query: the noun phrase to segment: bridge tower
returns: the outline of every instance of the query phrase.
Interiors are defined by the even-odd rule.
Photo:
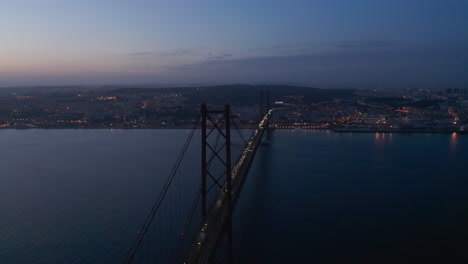
[[[201,139],[202,143],[201,164],[202,184],[201,197],[202,223],[207,222],[207,204],[208,192],[217,187],[226,194],[227,208],[225,218],[225,231],[227,234],[227,244],[225,248],[227,255],[227,263],[233,263],[233,235],[232,224],[233,204],[232,199],[231,144],[231,120],[230,105],[226,103],[224,110],[208,110],[207,106],[204,102],[201,108]],[[218,175],[210,171],[210,167],[211,163],[214,159],[218,159],[225,167],[225,174]],[[215,135],[217,131],[224,141],[224,144],[219,148],[210,145],[209,137]],[[222,179],[224,175],[226,180],[224,185]],[[224,148],[225,155],[220,154]],[[218,248],[223,245],[217,245]],[[209,121],[210,127],[207,126]]]
[[[260,90],[260,121],[264,118],[268,111],[271,110],[270,99],[270,94],[269,90]],[[263,129],[265,129],[265,135],[266,133],[265,140],[261,142],[267,144],[270,142],[271,136],[271,132],[269,126],[267,126]]]
[[[180,256],[183,264],[233,263],[233,228],[232,224],[233,210],[259,145],[268,126],[271,110],[266,111],[253,135],[247,143],[239,159],[233,168],[231,161],[231,118],[230,105],[226,104],[223,110],[210,110],[205,103],[201,107],[201,188],[200,192],[201,222],[198,230],[190,243]],[[263,102],[269,97],[268,93],[263,92]],[[211,195],[215,192],[216,196]]]
[[[263,118],[267,112],[268,111],[270,110],[270,94],[269,90],[262,90],[264,89],[260,90],[260,100],[259,104],[260,108],[259,110],[260,118]]]

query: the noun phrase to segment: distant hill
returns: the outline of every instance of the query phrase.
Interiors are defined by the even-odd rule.
[[[258,103],[261,90],[270,91],[270,100],[273,102],[278,100],[282,100],[287,96],[302,96],[302,103],[310,103],[333,99],[334,98],[348,98],[354,96],[355,90],[347,89],[323,89],[306,87],[283,85],[255,85],[235,84],[233,85],[226,85],[192,88],[183,87],[181,88],[129,88],[113,90],[107,90],[108,93],[116,92],[121,93],[128,93],[143,96],[147,96],[161,94],[169,94],[173,93],[186,95],[189,99],[189,103],[194,104],[199,104],[203,102],[214,104],[223,104],[228,102],[234,105],[253,105]]]
[[[204,102],[218,105],[228,102],[233,105],[246,106],[251,106],[259,103],[261,90],[270,92],[270,102],[292,99],[296,102],[307,104],[316,102],[332,100],[334,98],[348,98],[354,96],[355,90],[349,89],[323,89],[308,87],[285,85],[256,85],[234,84],[232,85],[224,85],[201,87],[188,87],[150,88],[128,87],[126,88],[113,86],[91,87],[70,86],[32,87],[4,88],[0,89],[0,96],[7,96],[12,93],[19,95],[38,95],[43,96],[74,95],[84,91],[97,94],[104,96],[120,96],[125,95],[146,98],[150,98],[164,94],[178,94],[182,95],[187,99],[186,103],[193,105],[198,105]]]

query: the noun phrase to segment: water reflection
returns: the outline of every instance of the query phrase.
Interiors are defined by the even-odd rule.
[[[386,133],[376,132],[374,135],[374,139],[375,145],[382,146],[386,143],[392,143],[393,139],[393,133]]]
[[[385,133],[381,133],[377,132],[375,134],[375,145],[382,146],[385,142]]]
[[[380,140],[380,133],[376,132],[375,135],[375,137],[376,141]]]
[[[457,149],[458,141],[457,135],[458,136],[456,132],[454,132],[451,134],[450,141],[450,150],[452,154],[456,154],[455,153]]]

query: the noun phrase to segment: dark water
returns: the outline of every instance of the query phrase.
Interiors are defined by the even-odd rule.
[[[235,253],[237,263],[415,263],[438,257],[456,259],[451,263],[465,263],[468,247],[468,137],[444,134],[339,134],[323,131],[284,130],[274,132],[272,143],[261,147],[235,213]],[[189,131],[183,130],[0,130],[0,263],[119,263],[125,255],[172,166]]]
[[[250,177],[242,198],[241,206],[236,213],[240,240],[238,244],[239,263],[422,263],[436,260],[440,263],[468,263],[468,137],[446,134],[341,134],[319,131],[276,131],[271,145],[263,147],[255,171],[256,177]]]

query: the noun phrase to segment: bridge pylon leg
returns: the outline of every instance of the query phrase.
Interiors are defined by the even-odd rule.
[[[226,103],[224,116],[226,124],[226,159],[227,195],[227,199],[228,203],[227,208],[227,218],[228,224],[227,222],[228,244],[228,263],[233,263],[233,241],[232,218],[233,211],[232,196],[232,188],[231,155],[231,146],[230,141],[231,143],[230,126],[230,105]]]
[[[201,115],[202,119],[201,130],[202,149],[201,147],[202,152],[201,157],[201,169],[202,175],[201,182],[202,180],[201,186],[202,190],[201,191],[202,199],[201,203],[202,203],[201,207],[202,213],[202,219],[205,219],[207,210],[206,207],[206,198],[207,192],[206,188],[207,168],[207,159],[206,155],[207,143],[207,133],[206,129],[207,117],[207,107],[205,103],[201,106]]]

